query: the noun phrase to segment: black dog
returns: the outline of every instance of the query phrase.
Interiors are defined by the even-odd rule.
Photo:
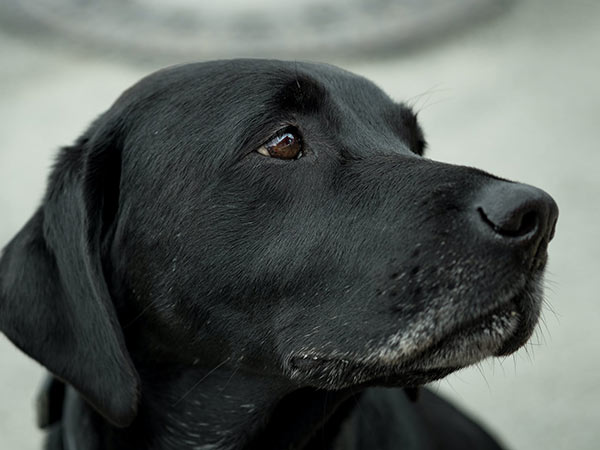
[[[328,65],[256,60],[236,60],[178,66],[154,73],[130,89],[72,146],[60,151],[42,206],[5,249],[0,265],[0,328],[18,346],[55,374],[41,397],[41,424],[51,429],[48,448],[81,449],[493,449],[499,446],[480,428],[441,399],[426,391],[415,404],[400,391],[382,387],[417,387],[490,356],[510,354],[526,342],[536,324],[540,309],[542,275],[558,209],[548,194],[529,186],[508,182],[475,169],[434,162],[423,157],[424,137],[410,108],[394,102],[368,80]]]

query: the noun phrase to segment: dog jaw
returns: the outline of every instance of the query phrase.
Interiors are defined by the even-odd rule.
[[[349,351],[331,350],[323,348],[307,348],[291,353],[284,361],[284,369],[292,380],[302,385],[334,390],[367,385],[382,385],[399,387],[420,385],[442,378],[455,371],[474,364],[490,357],[507,355],[519,349],[533,333],[540,313],[542,293],[541,286],[541,275],[535,276],[521,287],[511,289],[502,296],[503,300],[494,302],[493,308],[481,314],[475,319],[456,321],[456,317],[444,311],[426,311],[413,321],[413,325],[389,336],[382,342],[375,344],[368,342],[364,345],[365,350]]]

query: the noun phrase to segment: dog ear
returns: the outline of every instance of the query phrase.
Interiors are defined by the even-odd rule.
[[[114,425],[123,427],[129,425],[136,416],[139,398],[139,377],[126,348],[124,338],[104,276],[100,253],[102,235],[116,214],[118,205],[120,170],[120,153],[111,134],[94,133],[90,139],[83,138],[74,146],[63,149],[53,170],[43,204],[23,228],[6,247],[0,261],[0,328],[15,345],[47,368],[60,379],[76,388],[95,409]]]

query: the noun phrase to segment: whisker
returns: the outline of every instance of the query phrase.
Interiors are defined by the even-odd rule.
[[[138,320],[149,310],[160,302],[160,297],[158,297],[146,304],[144,307],[140,312],[127,323],[122,326],[123,329],[130,327],[132,325]]]
[[[226,382],[224,386],[219,389],[223,392],[224,392],[229,383],[232,379],[239,369],[239,365],[237,366],[236,366],[232,372],[232,373]]]
[[[448,98],[442,98],[434,102],[431,102],[425,105],[421,108],[420,108],[418,112],[420,113],[434,106],[445,102],[448,101]]]
[[[455,388],[448,377],[443,379],[451,390],[455,393],[458,397],[463,398],[463,397],[459,391]],[[436,388],[435,393],[438,394],[441,388],[441,381],[436,383],[437,390]],[[460,380],[463,381],[464,383],[464,380]]]
[[[488,390],[491,394],[491,391],[492,393],[490,385],[484,372],[482,366],[481,368],[481,363],[476,363],[475,366],[482,376],[487,386]]]
[[[503,376],[506,376],[506,372],[505,370],[504,363],[508,357],[502,357],[504,358],[500,358],[494,359],[498,361],[500,366],[502,370]]]
[[[201,383],[213,373],[221,367],[227,362],[231,359],[229,357],[223,361],[216,366],[207,373],[199,380],[187,391],[184,393],[182,397],[173,404],[172,405],[173,407],[180,403],[183,400]]]
[[[555,316],[557,320],[560,319],[560,316],[553,308],[549,302],[545,297],[543,300],[543,306],[548,310]]]
[[[545,345],[547,342],[546,337],[544,333],[544,328],[550,337],[551,334],[544,315],[542,310],[542,313],[539,320],[541,325],[537,325],[539,326],[535,330],[540,332],[543,338]]]
[[[526,345],[522,347],[524,350],[528,358],[530,363],[533,363],[533,359],[532,356],[529,351],[528,345]]]
[[[417,114],[425,108],[428,107],[428,102],[434,95],[443,92],[447,92],[452,90],[448,88],[441,88],[439,84],[437,84],[428,89],[421,93],[413,96],[404,101],[404,102],[412,108],[417,110]],[[422,100],[424,100],[422,108],[417,105]]]

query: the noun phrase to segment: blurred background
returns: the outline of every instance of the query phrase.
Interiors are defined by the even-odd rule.
[[[593,0],[371,0],[297,0],[293,3],[271,0],[172,1],[138,0],[94,2],[85,0],[3,0],[0,11],[0,247],[13,236],[33,212],[43,194],[46,176],[58,147],[71,143],[99,113],[107,109],[121,92],[146,74],[171,63],[238,56],[257,56],[325,61],[369,77],[397,100],[404,100],[416,108],[430,144],[430,158],[471,166],[543,188],[553,195],[561,210],[556,236],[550,247],[544,319],[530,345],[505,360],[490,361],[452,375],[432,386],[483,421],[510,449],[543,449],[596,450],[600,441],[600,304],[597,292],[600,269],[600,2]],[[40,448],[41,434],[35,427],[33,400],[43,368],[19,352],[0,334],[0,450],[27,450]]]

